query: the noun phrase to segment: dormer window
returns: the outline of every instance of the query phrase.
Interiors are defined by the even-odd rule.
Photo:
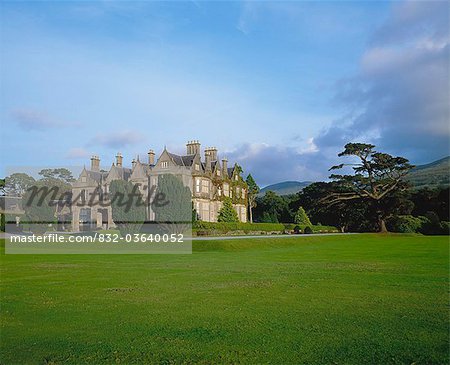
[[[81,178],[81,182],[87,182],[87,180],[86,176],[82,176]]]
[[[239,176],[237,175],[235,175],[235,181],[238,181]]]
[[[219,170],[217,170],[216,174],[218,175],[216,176],[221,176],[221,171]]]
[[[168,161],[163,161],[161,164],[161,168],[168,168]]]
[[[200,166],[197,162],[195,165],[195,170],[198,171],[200,170]]]

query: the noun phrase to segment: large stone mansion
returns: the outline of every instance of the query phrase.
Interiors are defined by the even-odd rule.
[[[205,148],[203,160],[201,153],[201,144],[197,141],[192,141],[187,143],[186,155],[179,155],[168,152],[166,147],[155,162],[155,153],[152,149],[148,153],[148,160],[145,164],[138,159],[133,160],[131,168],[123,167],[123,157],[119,152],[109,171],[100,170],[100,160],[98,156],[92,156],[90,169],[84,168],[77,180],[73,183],[72,192],[73,196],[81,196],[83,203],[72,207],[72,227],[74,231],[78,231],[87,225],[105,229],[114,227],[111,208],[90,203],[89,195],[100,192],[108,194],[110,183],[115,180],[126,180],[138,185],[139,190],[146,202],[151,186],[157,186],[158,175],[170,173],[180,178],[184,185],[190,188],[192,195],[192,201],[199,220],[210,222],[216,222],[218,218],[218,213],[222,206],[222,202],[225,197],[230,197],[241,222],[247,222],[247,186],[241,175],[241,170],[237,164],[228,168],[228,161],[224,157],[220,162],[216,147]],[[147,213],[147,219],[151,221],[155,220],[155,213],[148,206]]]

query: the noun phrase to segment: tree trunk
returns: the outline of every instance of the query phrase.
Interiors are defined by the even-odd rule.
[[[379,221],[379,225],[380,231],[378,232],[383,233],[387,233],[388,231],[386,227],[385,220],[382,218],[380,218]]]
[[[249,213],[250,223],[253,223],[252,212],[252,208],[253,207],[249,206]]]

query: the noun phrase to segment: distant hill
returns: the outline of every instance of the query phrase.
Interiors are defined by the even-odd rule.
[[[409,172],[406,178],[413,186],[414,188],[418,189],[426,187],[445,187],[450,185],[450,156],[438,160],[431,163],[417,166]],[[272,184],[261,189],[259,196],[263,196],[268,191],[272,191],[279,195],[287,195],[294,194],[300,191],[305,187],[313,183],[309,181],[300,182],[298,181],[285,181],[280,183]]]
[[[406,179],[416,188],[448,186],[450,185],[450,156],[446,157],[428,164],[416,166],[407,176]]]
[[[300,191],[305,187],[311,184],[312,182],[307,181],[303,182],[295,181],[286,181],[267,186],[262,189],[261,190],[259,195],[262,196],[268,191],[272,191],[279,195],[285,195],[294,194]]]

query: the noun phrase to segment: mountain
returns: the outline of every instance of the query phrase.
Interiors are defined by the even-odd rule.
[[[307,181],[303,182],[295,181],[286,181],[267,186],[261,189],[259,195],[262,196],[268,191],[272,191],[279,195],[285,195],[294,194],[300,191],[305,187],[311,184],[312,182]]]
[[[450,185],[450,156],[446,157],[428,164],[423,165],[419,165],[412,169],[405,179],[410,182],[413,186],[415,188],[433,187],[448,186]]]

